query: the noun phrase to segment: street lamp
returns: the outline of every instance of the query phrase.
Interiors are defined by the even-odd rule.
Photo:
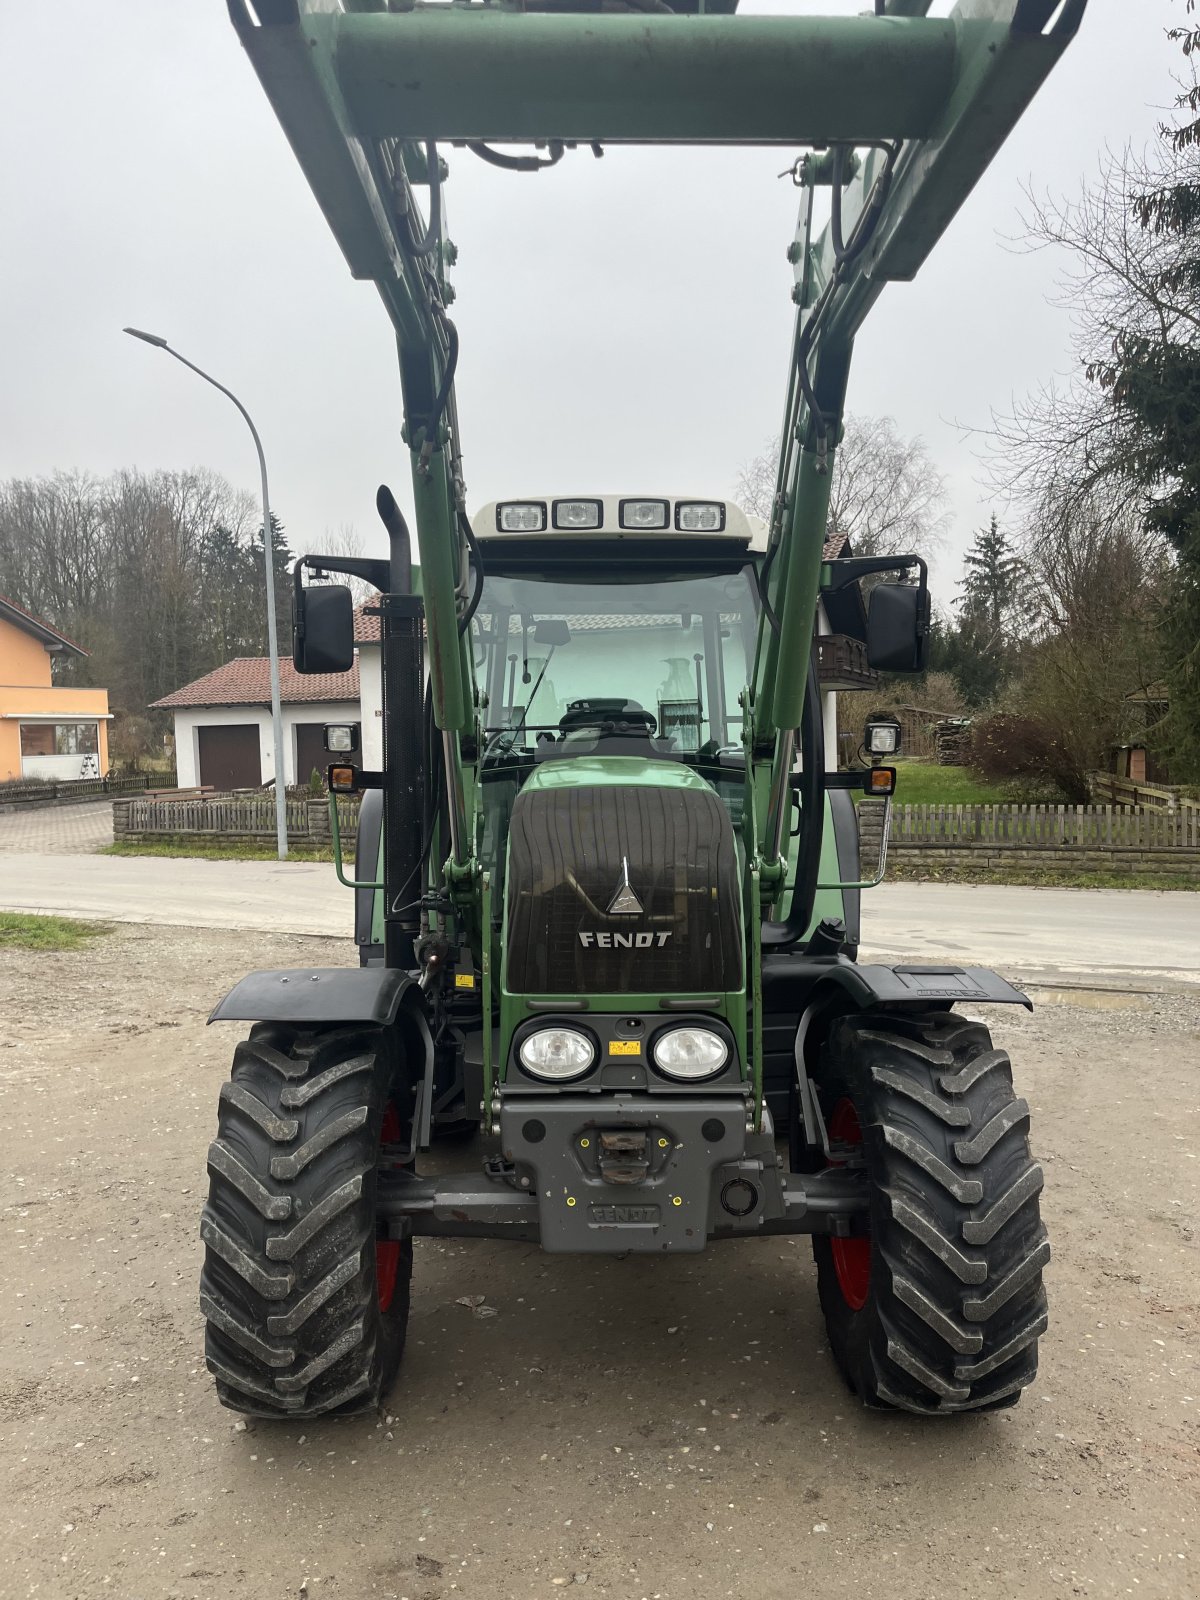
[[[227,388],[171,347],[165,338],[133,327],[125,327],[125,333],[150,345],[164,350],[227,397],[237,408],[250,430],[257,453],[260,468],[264,539],[264,560],[266,580],[270,685],[274,751],[274,781],[278,859],[286,860],[288,851],[282,721],[273,562],[273,543],[266,462],[261,442],[253,421],[241,401]]]

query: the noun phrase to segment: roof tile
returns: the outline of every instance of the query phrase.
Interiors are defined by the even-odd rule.
[[[266,705],[270,703],[270,670],[267,656],[235,659],[153,703],[152,709],[230,705]],[[289,658],[280,658],[280,699],[286,703],[351,701],[359,699],[359,677],[357,660],[348,672],[337,674],[298,674]]]
[[[18,627],[26,623],[32,625],[26,630],[40,637],[47,634],[84,657],[90,653],[43,619],[38,617],[6,595],[0,594],[0,614],[7,610],[14,614],[11,619]]]

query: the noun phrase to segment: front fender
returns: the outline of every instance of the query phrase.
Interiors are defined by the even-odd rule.
[[[988,968],[908,964],[896,966],[870,965],[855,966],[854,971],[859,981],[847,980],[845,986],[861,1007],[888,1007],[901,1003],[1013,1003],[1033,1010],[1033,1003],[1027,995]]]
[[[270,970],[248,974],[217,1005],[208,1018],[209,1023],[217,1021],[255,1021],[311,1024],[364,1023],[385,1026],[393,1025],[401,1009],[415,1004],[423,1015],[423,997],[415,978],[394,968],[373,967]]]
[[[895,966],[856,963],[843,955],[813,956],[799,951],[765,956],[763,964],[764,1003],[766,1011],[798,1011],[821,994],[837,988],[860,1009],[884,1009],[898,1005],[932,1005],[1004,1003],[1017,1004],[1033,1009],[1029,997],[988,968],[950,965],[903,964]]]

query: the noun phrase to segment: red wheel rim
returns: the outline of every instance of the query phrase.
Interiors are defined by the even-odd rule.
[[[399,1273],[401,1244],[399,1240],[377,1239],[375,1249],[377,1296],[380,1311],[385,1314],[389,1309],[393,1299]],[[381,1144],[398,1143],[402,1137],[402,1126],[394,1104],[389,1101],[385,1109],[381,1130]]]
[[[385,1313],[389,1310],[394,1294],[399,1271],[401,1245],[399,1241],[387,1240],[376,1240],[376,1270],[378,1303],[380,1311]]]
[[[831,1253],[838,1284],[847,1306],[854,1311],[863,1310],[869,1296],[871,1259],[871,1243],[868,1236],[846,1238],[834,1237],[831,1241]],[[861,1126],[856,1109],[848,1098],[843,1098],[836,1104],[828,1124],[830,1142],[859,1147],[863,1141]]]

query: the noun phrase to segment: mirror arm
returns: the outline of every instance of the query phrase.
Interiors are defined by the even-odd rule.
[[[883,572],[903,571],[915,566],[919,569],[919,588],[925,590],[928,586],[928,570],[926,560],[915,554],[893,556],[836,558],[823,564],[821,588],[826,592],[835,592],[868,575]]]
[[[354,576],[368,582],[381,593],[386,594],[391,588],[389,562],[383,559],[336,555],[326,556],[307,554],[298,559],[293,570],[293,580],[298,589],[301,585],[302,569]]]
[[[304,586],[302,580],[302,559],[295,563],[292,574],[293,588],[292,623],[293,663],[296,669],[300,670],[304,656],[305,624],[305,612],[303,600]]]

